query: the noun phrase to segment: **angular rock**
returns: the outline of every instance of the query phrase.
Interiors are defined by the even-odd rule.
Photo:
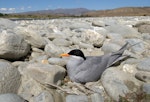
[[[4,60],[0,60],[0,73],[1,71],[0,76],[0,93],[17,93],[18,90],[20,85],[21,80],[20,79],[21,77],[17,69],[18,68],[15,68],[12,64],[7,61]]]
[[[70,95],[66,96],[66,102],[88,102],[88,97],[83,95]]]
[[[93,30],[87,30],[82,34],[81,35],[82,41],[86,43],[88,42],[94,46],[97,47],[101,47],[105,39],[105,36],[102,35],[98,33]]]
[[[21,34],[28,43],[35,47],[40,48],[44,48],[46,44],[46,42],[44,38],[36,31],[22,27],[18,27],[17,29],[16,27],[16,32],[17,34]]]
[[[47,83],[57,84],[58,82],[59,81],[64,79],[65,73],[65,69],[62,67],[55,65],[44,64],[36,63],[32,63],[34,64],[29,64],[26,69],[27,74],[32,78],[37,81],[39,81],[39,82],[44,84]]]
[[[28,102],[24,100],[24,99],[17,95],[12,93],[9,93],[5,94],[1,94],[0,97],[0,102]]]
[[[137,68],[139,70],[146,71],[150,72],[150,57],[148,58],[147,58],[138,63]]]
[[[0,40],[1,38],[0,43],[0,58],[15,60],[20,58],[26,56],[30,49],[30,47],[25,41],[22,36],[12,33],[2,32],[0,35]]]

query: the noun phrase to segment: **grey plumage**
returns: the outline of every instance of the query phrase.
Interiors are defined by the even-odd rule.
[[[78,56],[70,55],[70,58],[68,62],[67,63],[67,71],[69,76],[71,80],[76,82],[81,83],[91,82],[99,80],[101,76],[105,69],[106,69],[116,62],[117,62],[120,57],[122,57],[123,52],[127,49],[127,47],[128,43],[126,43],[121,49],[115,52],[107,54],[100,56],[88,56],[84,57],[87,59],[85,59],[82,57]]]

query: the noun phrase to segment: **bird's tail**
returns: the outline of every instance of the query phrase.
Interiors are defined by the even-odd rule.
[[[129,48],[127,47],[129,43],[127,42],[126,44],[122,46],[119,50],[113,53],[111,54],[113,55],[117,55],[115,54],[120,55],[121,54],[122,55],[125,50]]]
[[[140,43],[140,42],[135,44],[128,47],[128,43],[129,45],[128,41],[124,46],[123,44],[123,48],[122,46],[118,51],[112,53],[111,55],[108,63],[107,66],[108,67],[114,64],[119,61],[124,59],[125,58],[130,56],[122,56],[122,55],[126,49],[130,48]]]

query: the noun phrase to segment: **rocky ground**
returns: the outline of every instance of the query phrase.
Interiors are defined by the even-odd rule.
[[[110,101],[141,102],[145,102],[150,100],[150,54],[150,17],[106,17],[102,18],[74,18],[62,19],[40,20],[28,20],[12,21],[5,19],[0,18],[0,78],[0,102],[60,102],[104,102]],[[128,41],[130,46],[136,44],[125,51],[124,55],[130,55],[130,58],[124,60],[120,62],[120,63],[105,70],[103,74],[100,79],[96,82],[89,82],[84,85],[77,83],[69,81],[67,75],[65,67],[68,58],[60,58],[60,53],[66,53],[73,49],[77,48],[81,50],[87,55],[97,56],[116,51]]]

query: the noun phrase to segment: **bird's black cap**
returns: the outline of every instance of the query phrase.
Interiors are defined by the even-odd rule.
[[[78,49],[73,49],[75,50],[72,50],[67,54],[72,55],[79,56],[83,58],[84,58],[84,61],[86,59],[82,51]]]

